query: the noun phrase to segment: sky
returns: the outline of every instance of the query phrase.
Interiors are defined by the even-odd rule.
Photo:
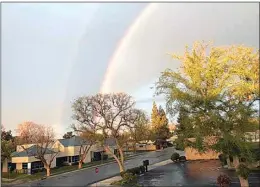
[[[215,45],[243,44],[254,47],[259,49],[259,10],[256,4],[238,3],[234,4],[224,3],[163,3],[159,4],[135,3],[28,3],[21,4],[17,3],[3,3],[2,8],[2,31],[1,40],[2,66],[1,70],[2,90],[1,123],[8,129],[14,130],[18,124],[24,121],[33,121],[37,123],[52,125],[59,136],[68,130],[71,123],[71,104],[78,96],[94,94],[100,92],[112,92],[123,91],[133,96],[137,101],[137,107],[144,109],[149,114],[151,110],[154,90],[150,89],[161,73],[166,67],[176,70],[179,66],[179,62],[171,60],[169,53],[182,53],[186,44],[190,45],[196,40],[214,41]],[[164,104],[163,99],[157,99],[159,104]]]

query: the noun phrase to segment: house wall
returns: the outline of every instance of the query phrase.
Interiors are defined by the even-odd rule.
[[[64,146],[58,141],[57,140],[51,148],[56,149],[58,150],[56,151],[64,152],[65,150]]]
[[[37,159],[33,156],[31,157],[13,157],[12,159],[12,163],[16,163],[16,169],[22,169],[22,163],[30,163],[38,161],[39,161],[41,160]],[[50,154],[44,156],[48,164],[50,161],[50,159],[54,156]],[[51,164],[51,168],[56,167],[56,158],[54,158]]]
[[[196,149],[188,147],[186,147],[184,151],[185,153],[186,159],[189,160],[201,160],[201,159],[203,160],[218,159],[218,157],[220,153],[218,153],[212,150],[208,151],[204,153],[199,153]]]
[[[74,156],[75,155],[75,151],[73,146],[69,146],[71,147],[67,147],[66,146],[65,151],[67,154],[67,156]]]
[[[22,163],[16,163],[16,169],[18,170],[22,169]]]
[[[15,163],[27,163],[28,161],[28,157],[12,157],[12,161],[10,162]]]

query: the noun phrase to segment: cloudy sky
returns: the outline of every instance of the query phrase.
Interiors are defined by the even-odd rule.
[[[100,91],[109,92],[124,91],[134,96],[137,101],[137,106],[150,112],[152,102],[153,92],[150,88],[164,69],[168,67],[175,69],[179,66],[178,62],[172,61],[167,54],[173,52],[182,53],[185,45],[190,45],[197,40],[213,40],[216,45],[243,44],[259,48],[259,10],[256,4],[243,4],[213,3],[196,4],[166,3],[158,4],[136,3],[71,3],[67,4],[43,3],[32,4],[28,3],[20,4],[16,3],[8,4],[4,3],[2,7],[2,106],[1,112],[3,125],[8,129],[14,129],[21,122],[30,120],[40,123],[53,125],[60,136],[66,131],[71,123],[71,102],[77,97],[84,94],[94,94]]]

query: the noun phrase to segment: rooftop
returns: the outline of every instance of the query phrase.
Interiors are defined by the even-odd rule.
[[[37,145],[34,145],[30,147],[26,150],[28,151],[24,150],[20,152],[14,152],[10,155],[13,157],[23,157],[32,156],[36,156],[37,154]],[[49,154],[56,153],[53,150],[46,148],[46,152],[45,153],[45,154]],[[41,149],[41,148],[38,148],[38,152]],[[45,148],[42,148],[42,150],[44,150]]]

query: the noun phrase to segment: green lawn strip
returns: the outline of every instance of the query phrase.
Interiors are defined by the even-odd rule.
[[[11,173],[8,174],[7,172],[2,172],[1,174],[2,178],[9,179],[14,179],[22,177],[28,174]]]

